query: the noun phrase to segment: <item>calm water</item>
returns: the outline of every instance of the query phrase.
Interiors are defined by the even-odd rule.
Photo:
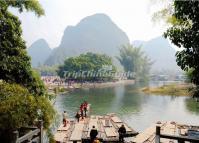
[[[65,109],[70,117],[74,117],[76,112],[78,109],[80,104],[85,100],[91,103],[91,114],[104,115],[102,114],[110,113],[114,112],[122,119],[132,127],[137,130],[141,131],[148,127],[153,123],[157,121],[177,121],[177,122],[190,124],[199,125],[199,104],[192,100],[186,97],[161,96],[153,95],[149,95],[142,93],[138,91],[143,85],[133,84],[131,85],[122,85],[114,87],[107,88],[89,89],[82,89],[76,90],[66,95],[58,95],[55,105],[59,113],[62,113]]]

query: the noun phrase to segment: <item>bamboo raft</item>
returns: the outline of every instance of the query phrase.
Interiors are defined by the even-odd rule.
[[[182,124],[179,124],[175,122],[157,122],[157,123],[153,125],[136,136],[131,142],[134,143],[155,143],[155,140],[156,126],[160,126],[161,133],[167,135],[172,136],[187,137],[189,136],[188,133],[189,130],[194,130],[197,135],[198,140],[199,138],[199,126],[195,126]],[[177,141],[176,140],[168,139],[161,138],[160,141],[162,143],[177,143]]]
[[[71,120],[69,124],[65,127],[64,128],[62,124],[58,129],[57,132],[54,137],[57,143],[66,143],[81,142],[86,143],[90,141],[90,131],[92,128],[92,126],[95,126],[98,131],[98,139],[104,142],[109,142],[109,143],[113,142],[117,142],[119,141],[119,137],[118,130],[123,123],[127,131],[125,137],[132,137],[137,135],[139,133],[135,131],[125,123],[118,117],[114,114],[108,114],[104,116],[93,116],[93,115],[80,121],[79,123],[73,120]]]

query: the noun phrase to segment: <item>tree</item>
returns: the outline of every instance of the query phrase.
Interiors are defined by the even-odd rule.
[[[16,84],[12,84],[6,83],[1,81],[0,84],[0,138],[2,142],[10,142],[12,132],[17,129],[21,127],[31,126],[34,125],[36,120],[43,120],[44,122],[44,128],[47,129],[54,116],[55,111],[54,110],[50,103],[45,97],[41,96],[37,97],[30,94],[28,90],[25,88]]]
[[[141,47],[133,47],[133,46],[129,44],[124,46],[120,49],[120,56],[118,57],[117,58],[124,68],[124,71],[127,72],[131,72],[135,73],[137,78],[139,78],[139,80],[146,80],[147,78],[148,73],[149,75],[149,70],[152,63],[150,59],[141,51]]]
[[[1,3],[1,9],[8,10],[6,9],[10,6],[13,7],[18,8],[19,12],[23,12],[24,10],[24,9],[28,11],[32,11],[33,12],[38,16],[44,15],[44,11],[43,9],[37,0],[27,0],[29,1],[25,0],[1,0],[0,5]]]
[[[104,76],[97,75],[95,74],[102,73],[105,75],[108,72],[114,73],[116,71],[116,67],[112,64],[112,59],[106,55],[97,54],[91,53],[85,53],[87,54],[82,54],[77,57],[71,57],[65,60],[64,65],[61,65],[58,70],[58,75],[61,77],[67,77],[78,80],[84,80],[88,81],[95,80],[102,80],[106,78],[111,78],[111,76],[112,75],[103,77]],[[104,69],[107,67],[112,68],[110,69]],[[79,75],[76,74],[80,74],[80,77],[74,77]]]
[[[15,16],[8,11],[8,9],[10,6],[18,8],[21,13],[24,9],[35,12],[35,14],[39,16],[44,14],[44,12],[37,0],[31,0],[27,1],[23,0],[15,1],[1,0],[0,3],[0,52],[1,50],[0,57],[0,79],[4,80],[11,83],[15,82],[28,88],[31,93],[35,94],[40,95],[44,94],[45,89],[43,84],[41,80],[39,79],[31,68],[30,58],[27,54],[25,43],[23,39],[22,38],[22,34],[21,23],[16,16]]]
[[[198,35],[199,27],[199,2],[197,1],[179,1],[175,0],[173,5],[174,9],[173,10],[172,17],[174,17],[176,22],[173,22],[171,27],[167,29],[167,30],[164,34],[164,36],[169,38],[172,42],[174,44],[180,48],[182,49],[176,53],[177,60],[177,64],[181,67],[182,70],[187,71],[190,69],[192,70],[191,82],[193,82],[196,86],[194,96],[198,96],[199,97],[199,49],[199,33]]]
[[[41,74],[41,76],[56,76],[57,74],[57,72],[56,72],[58,68],[59,67],[55,65],[53,66],[49,66],[44,65],[40,66],[36,67],[38,68],[33,68]]]
[[[185,101],[186,109],[191,112],[195,114],[193,115],[199,115],[199,111],[198,108],[199,110],[199,106],[198,102],[194,102],[196,101],[192,98],[187,98]]]
[[[40,95],[46,95],[46,93],[43,82],[41,81],[40,77],[36,72],[32,70],[30,62],[30,57],[27,55],[25,43],[22,38],[22,34],[21,23],[18,18],[8,11],[8,7],[13,7],[17,8],[21,13],[25,10],[32,11],[38,16],[44,15],[44,12],[37,0],[0,0],[0,64],[0,140],[7,143],[11,142],[11,132],[23,126],[34,125],[34,121],[40,119],[44,120],[44,127],[48,128],[50,123],[53,118],[54,114],[54,110],[52,106],[46,97]]]

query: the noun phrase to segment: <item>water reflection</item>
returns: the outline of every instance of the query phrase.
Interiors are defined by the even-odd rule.
[[[127,86],[119,86],[108,88],[83,89],[77,90],[67,95],[62,95],[57,97],[56,105],[60,112],[61,112],[65,109],[69,114],[72,118],[74,115],[75,111],[77,111],[79,107],[80,104],[85,100],[92,104],[91,108],[92,107],[91,113],[94,114],[104,114],[112,112],[116,113],[121,115],[131,113],[135,111],[138,112],[142,102],[141,101],[142,96],[139,96],[139,94],[135,94],[131,92],[129,92],[129,90],[134,88],[134,86],[130,85]]]
[[[194,114],[199,115],[199,101],[198,103],[195,99],[191,98],[187,98],[185,101],[187,110],[193,113]]]

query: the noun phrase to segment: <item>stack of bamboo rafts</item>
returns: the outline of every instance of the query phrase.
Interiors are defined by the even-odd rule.
[[[199,132],[199,126],[193,126],[189,125],[179,124],[175,122],[156,122],[158,123],[154,124],[153,125],[142,132],[135,137],[132,142],[135,143],[155,143],[155,140],[156,126],[160,126],[161,128],[160,133],[161,131],[161,134],[169,135],[174,136],[188,136],[188,130],[193,129]],[[177,140],[167,139],[161,138],[160,141],[162,143],[175,143],[176,141]]]

